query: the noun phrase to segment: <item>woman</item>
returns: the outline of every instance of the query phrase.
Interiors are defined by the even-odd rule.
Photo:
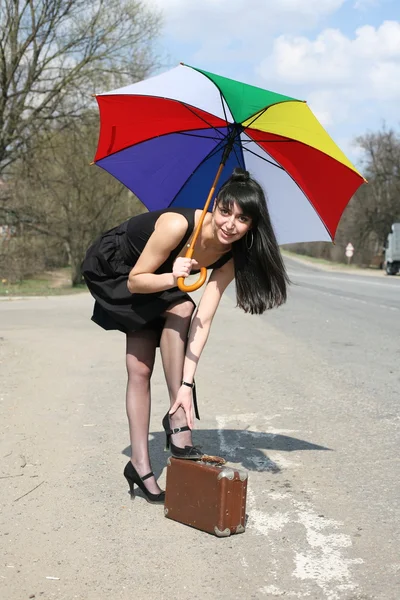
[[[128,377],[126,404],[131,441],[132,457],[123,471],[133,495],[134,484],[138,485],[150,502],[163,503],[165,494],[159,487],[151,470],[148,445],[150,410],[150,380],[154,364],[156,348],[160,347],[163,367],[170,398],[170,409],[162,420],[172,455],[184,459],[200,459],[202,454],[192,443],[193,407],[198,417],[196,401],[193,406],[194,378],[198,362],[207,340],[211,324],[224,290],[235,278],[237,306],[252,314],[260,314],[285,302],[288,279],[268,213],[265,196],[260,185],[241,169],[235,169],[231,177],[220,189],[212,213],[206,214],[196,246],[196,260],[185,258],[184,253],[201,215],[201,211],[192,209],[168,209],[138,215],[101,236],[88,251],[81,269],[89,289],[96,300],[92,320],[105,329],[118,329],[126,334],[126,361]],[[177,288],[177,280],[199,270],[200,266],[213,270],[194,316],[195,304],[191,298]]]

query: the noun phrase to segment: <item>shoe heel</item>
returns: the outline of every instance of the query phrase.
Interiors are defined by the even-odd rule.
[[[135,496],[134,489],[134,482],[127,477],[126,478],[129,485],[130,491],[129,491],[131,498],[131,500],[134,500]]]
[[[126,466],[124,470],[124,475],[129,485],[131,498],[133,501],[135,497],[134,490],[134,485],[137,485],[141,490],[145,496],[146,500],[151,503],[157,504],[164,503],[165,499],[165,493],[166,492],[162,491],[158,494],[153,494],[149,492],[144,483],[145,480],[152,476],[154,476],[153,472],[151,472],[142,477],[138,473],[132,464],[130,460]]]
[[[164,450],[168,451],[170,447],[170,435],[172,434],[168,433],[168,432],[170,428],[169,419],[169,413],[167,413],[164,417],[162,423],[166,436],[166,442]]]

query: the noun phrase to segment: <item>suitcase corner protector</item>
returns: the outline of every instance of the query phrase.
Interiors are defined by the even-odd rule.
[[[229,536],[231,532],[229,528],[223,529],[225,530],[220,530],[216,525],[214,528],[214,532],[217,537],[225,537]]]
[[[220,479],[226,478],[230,480],[233,480],[234,478],[234,474],[235,474],[234,470],[228,467],[224,467],[220,472],[217,477],[217,480],[222,480]]]
[[[240,480],[243,482],[247,480],[248,478],[248,472],[244,471],[238,471]]]

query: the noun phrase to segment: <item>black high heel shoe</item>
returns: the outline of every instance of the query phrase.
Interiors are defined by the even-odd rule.
[[[190,429],[187,425],[171,429],[169,418],[169,411],[163,418],[162,424],[166,434],[166,451],[170,448],[172,456],[176,458],[184,459],[189,460],[201,460],[203,454],[199,448],[195,446],[186,446],[183,448],[175,446],[171,441],[171,435],[178,433],[182,431],[189,431]]]
[[[131,498],[134,499],[134,483],[138,486],[145,495],[146,499],[149,503],[158,504],[164,503],[165,499],[165,491],[163,491],[158,494],[153,494],[148,490],[143,482],[147,479],[154,475],[153,472],[151,472],[142,477],[138,474],[136,470],[130,460],[125,467],[124,471],[124,475],[128,482],[130,489]]]

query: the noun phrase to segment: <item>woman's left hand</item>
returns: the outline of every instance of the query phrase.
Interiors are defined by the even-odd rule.
[[[181,406],[185,412],[187,424],[191,430],[194,426],[193,404],[192,393],[192,389],[187,386],[181,385],[177,395],[176,401],[170,409],[169,414],[174,414]]]

